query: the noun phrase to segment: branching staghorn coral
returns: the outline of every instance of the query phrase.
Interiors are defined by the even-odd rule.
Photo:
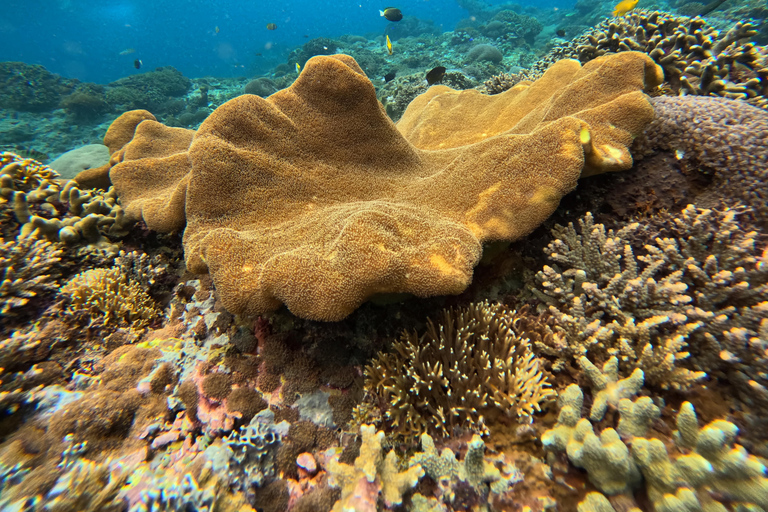
[[[616,232],[595,224],[590,214],[580,220],[578,231],[573,225],[553,230],[557,239],[547,247],[552,259],[568,269],[547,267],[536,276],[542,289],[534,292],[547,303],[560,333],[556,344],[541,342],[536,346],[545,353],[561,358],[561,364],[569,357],[576,358],[586,355],[596,361],[603,361],[610,356],[617,356],[625,372],[639,367],[646,371],[646,382],[661,387],[685,388],[704,374],[679,367],[677,363],[688,358],[690,345],[694,344],[692,363],[703,372],[741,370],[761,387],[766,385],[765,369],[768,365],[764,351],[753,345],[734,346],[731,330],[742,328],[756,334],[767,309],[760,305],[768,298],[768,271],[757,261],[756,232],[743,233],[736,219],[739,210],[704,210],[689,206],[676,217],[663,216],[647,225],[631,224]],[[647,240],[641,255],[635,256],[632,240]],[[736,352],[724,351],[724,346],[731,346]]]
[[[613,356],[618,357],[624,370],[628,373],[637,368],[648,370],[647,383],[664,387],[685,387],[703,376],[675,366],[675,362],[688,356],[685,350],[687,334],[699,327],[696,323],[685,323],[686,317],[669,306],[681,308],[692,299],[684,293],[688,287],[681,281],[681,272],[659,275],[665,260],[646,256],[636,257],[627,240],[641,227],[635,222],[615,232],[595,223],[590,213],[579,222],[579,231],[571,224],[565,228],[558,226],[552,231],[556,238],[547,248],[550,258],[568,269],[560,272],[559,268],[546,266],[536,277],[543,291],[533,289],[534,294],[549,304],[549,313],[555,320],[558,343],[551,346],[539,341],[536,346],[545,354],[557,357],[561,366],[570,357],[576,359],[586,356],[594,361],[604,361]]]
[[[41,293],[50,292],[56,288],[56,283],[53,277],[57,272],[55,268],[62,254],[59,244],[55,244],[47,241],[31,239],[23,239],[16,241],[0,241],[0,298],[0,317],[5,318],[12,309],[24,306],[34,297]]]
[[[143,329],[159,314],[154,301],[148,294],[148,287],[153,281],[158,270],[151,266],[137,267],[135,262],[145,262],[140,256],[131,254],[116,258],[116,265],[108,269],[102,268],[91,269],[76,275],[62,287],[61,293],[69,299],[69,308],[71,312],[87,310],[93,320],[102,318],[105,325],[127,326],[136,329]]]
[[[528,339],[518,336],[512,326],[513,314],[500,305],[484,303],[471,304],[468,308],[444,310],[441,324],[428,321],[427,332],[422,336],[406,332],[389,353],[381,353],[366,369],[366,388],[379,398],[385,409],[385,420],[397,433],[407,436],[417,436],[426,432],[437,437],[449,436],[456,429],[488,433],[483,414],[489,409],[499,409],[509,416],[526,420],[554,395],[539,365],[539,361],[532,353]]]

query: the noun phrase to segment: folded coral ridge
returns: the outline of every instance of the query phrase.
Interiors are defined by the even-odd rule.
[[[576,61],[560,61],[542,77],[544,86],[527,83],[490,99],[435,86],[412,103],[397,126],[392,123],[376,98],[374,87],[351,57],[343,55],[312,57],[293,85],[266,98],[244,94],[222,105],[200,126],[188,150],[188,173],[178,144],[171,145],[166,160],[155,152],[131,150],[136,138],[126,146],[124,159],[109,174],[128,211],[160,230],[179,226],[179,212],[185,211],[184,243],[187,266],[196,273],[210,272],[224,306],[233,313],[249,315],[264,314],[285,304],[293,313],[304,318],[333,321],[343,319],[373,294],[399,292],[423,297],[459,293],[469,285],[485,241],[521,239],[545,220],[582,175],[630,168],[632,161],[626,146],[652,120],[654,111],[641,91],[661,82],[660,70],[644,54],[629,52],[594,60],[582,68]],[[138,198],[153,208],[130,207],[131,198]],[[154,189],[163,207],[150,199]],[[172,173],[161,172],[167,163]]]

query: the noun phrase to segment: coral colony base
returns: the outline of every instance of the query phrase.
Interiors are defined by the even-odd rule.
[[[511,54],[521,61],[545,27],[536,18],[507,9],[485,16],[473,2],[463,2],[477,20],[435,38],[460,50],[465,73],[448,68],[439,85],[399,70],[415,65],[405,37],[392,57],[402,68],[385,69],[384,46],[368,47],[366,38],[313,39],[290,55],[301,73],[258,78],[229,98],[211,80],[192,82],[168,67],[102,86],[75,83],[21,63],[1,63],[10,91],[21,74],[49,94],[0,94],[0,107],[31,115],[59,105],[72,120],[110,118],[100,150],[69,158],[60,171],[41,163],[45,154],[15,147],[0,154],[0,511],[262,511],[767,512],[768,506],[768,133],[766,49],[751,41],[766,30],[744,19],[719,30],[695,14],[707,6],[686,4],[690,17],[640,9],[599,23],[600,8],[579,1],[574,18],[560,18],[557,33],[570,34],[519,73],[501,73]],[[193,89],[183,113],[168,106]]]

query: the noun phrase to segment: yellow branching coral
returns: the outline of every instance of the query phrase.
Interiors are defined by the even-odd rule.
[[[145,328],[158,313],[154,302],[140,282],[128,279],[119,265],[108,269],[101,268],[93,269],[78,274],[62,287],[62,293],[70,297],[70,311],[87,310],[94,319],[102,317],[105,325],[109,324],[129,326],[135,329]]]
[[[488,433],[483,414],[490,409],[498,409],[510,416],[527,419],[554,395],[536,358],[531,351],[529,339],[518,336],[513,328],[513,314],[500,305],[483,302],[460,309],[445,310],[440,324],[429,321],[427,331],[423,336],[406,332],[389,353],[381,353],[366,369],[366,387],[381,399],[385,408],[385,418],[398,433],[409,436],[417,436],[426,432],[438,437],[448,436],[456,429]]]
[[[28,191],[33,189],[47,181],[51,181],[59,177],[59,174],[51,168],[31,158],[24,158],[14,153],[8,152],[0,152],[0,188],[22,191]]]
[[[654,512],[674,512],[686,510],[726,511],[725,503],[733,505],[734,510],[765,510],[768,505],[768,480],[764,463],[735,442],[739,428],[727,420],[715,420],[700,428],[693,405],[689,401],[682,404],[676,419],[677,430],[673,432],[674,450],[670,450],[661,439],[646,437],[650,426],[660,413],[648,398],[637,399],[633,405],[625,398],[619,408],[621,415],[619,430],[632,441],[627,443],[611,428],[604,429],[598,436],[589,420],[579,417],[584,397],[578,386],[573,383],[562,395],[560,401],[561,410],[556,426],[542,435],[542,443],[545,449],[557,452],[565,451],[571,463],[586,470],[590,481],[603,493],[610,495],[625,494],[628,507],[632,505],[632,492],[643,485]],[[585,507],[606,502],[594,495],[578,507],[581,512],[593,509]],[[633,423],[632,427],[621,429],[624,421]],[[609,510],[602,506],[597,506],[593,510]]]
[[[398,460],[394,450],[389,451],[385,457],[382,453],[383,432],[377,432],[372,425],[363,425],[360,430],[362,437],[362,444],[359,455],[352,465],[340,463],[336,456],[328,461],[328,471],[331,477],[330,485],[341,488],[341,499],[336,502],[332,511],[339,512],[353,510],[357,512],[373,512],[377,510],[376,503],[380,494],[388,507],[402,503],[403,494],[415,486],[424,474],[424,470],[417,464],[401,472],[398,467]]]

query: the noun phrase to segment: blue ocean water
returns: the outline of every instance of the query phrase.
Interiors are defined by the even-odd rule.
[[[384,33],[388,23],[378,12],[389,5],[375,0],[353,0],[331,1],[300,0],[273,2],[234,0],[215,2],[172,0],[147,0],[96,2],[81,0],[64,0],[34,1],[12,0],[5,2],[0,27],[0,61],[22,61],[29,64],[39,64],[65,77],[100,83],[106,83],[131,74],[162,66],[173,66],[189,77],[214,76],[241,76],[262,73],[284,60],[291,50],[316,37],[336,37],[346,34],[367,35]],[[406,15],[432,21],[444,31],[452,30],[469,13],[454,0],[406,0],[395,5]],[[538,8],[571,8],[574,0],[549,0],[535,3]],[[134,70],[134,59],[141,59],[144,70]],[[277,30],[267,30],[268,23],[276,23]]]

